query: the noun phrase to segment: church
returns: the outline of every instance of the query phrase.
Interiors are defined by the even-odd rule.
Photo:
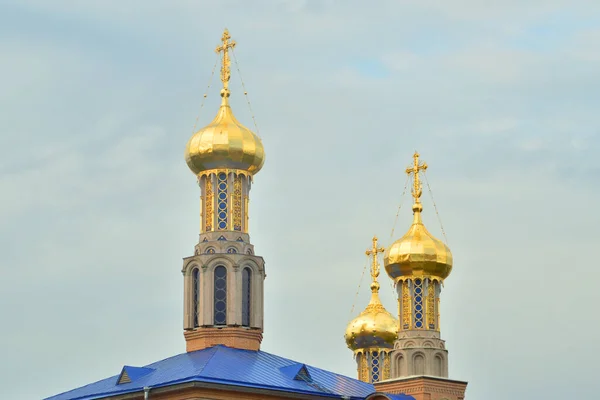
[[[371,299],[365,309],[347,326],[344,337],[357,365],[357,378],[348,377],[262,351],[261,342],[263,337],[265,261],[255,250],[249,235],[250,190],[255,176],[265,164],[265,150],[260,138],[236,119],[229,104],[230,52],[236,44],[225,29],[216,51],[221,54],[221,103],[216,116],[210,124],[194,133],[185,147],[185,161],[197,180],[200,190],[200,236],[192,255],[183,259],[183,331],[187,352],[143,366],[124,366],[111,377],[47,398],[53,400],[129,399],[133,400],[236,399],[271,399],[434,400],[464,400],[467,382],[448,379],[448,350],[440,335],[439,306],[442,285],[451,272],[453,263],[451,251],[444,243],[431,235],[422,222],[421,184],[420,175],[427,167],[415,152],[412,164],[406,171],[411,179],[413,221],[406,233],[386,249],[378,246],[376,236],[366,254],[371,257]],[[384,309],[379,297],[380,255],[383,255],[383,268],[396,287],[398,299],[397,316]]]

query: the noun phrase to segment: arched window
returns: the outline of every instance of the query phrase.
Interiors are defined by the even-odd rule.
[[[250,326],[250,319],[251,297],[251,269],[247,267],[242,270],[242,326]]]
[[[214,325],[226,325],[227,321],[226,315],[227,307],[227,269],[223,266],[217,266],[214,271]]]
[[[199,308],[200,290],[199,269],[195,268],[192,273],[192,286],[193,284],[192,293],[192,308],[193,324],[194,328],[199,327]]]

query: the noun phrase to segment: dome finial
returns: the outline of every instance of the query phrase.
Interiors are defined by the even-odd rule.
[[[378,282],[379,271],[378,254],[384,252],[385,248],[381,247],[377,247],[378,245],[378,239],[375,235],[372,240],[372,248],[366,251],[366,256],[372,256],[372,260],[371,273],[372,280],[371,287],[372,293],[378,293],[380,286]]]
[[[230,66],[229,49],[233,49],[236,45],[235,41],[231,40],[230,41],[231,37],[227,28],[226,27],[221,38],[222,44],[215,49],[215,52],[219,53],[223,53],[221,57],[221,71],[220,77],[223,84],[223,89],[221,90],[221,94],[224,103],[228,101],[227,99],[230,94],[228,87],[231,73],[230,72]]]
[[[415,222],[420,222],[420,213],[422,209],[420,198],[422,194],[422,186],[419,177],[419,172],[427,170],[428,165],[425,163],[419,163],[419,154],[416,150],[413,156],[413,165],[405,170],[409,177],[412,173],[413,177],[413,182],[412,195],[414,199],[413,210],[415,218]]]

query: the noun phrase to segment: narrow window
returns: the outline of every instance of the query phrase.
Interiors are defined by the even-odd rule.
[[[242,276],[242,326],[250,326],[251,288],[251,269],[247,267],[243,269]]]
[[[372,380],[371,378],[371,383],[379,382],[380,374],[379,355],[380,353],[376,351],[373,352],[372,353],[372,363],[371,361],[372,367],[371,374]]]
[[[415,328],[422,329],[424,325],[423,314],[423,282],[420,278],[416,278],[414,282],[414,318]]]
[[[227,272],[225,266],[217,266],[214,271],[214,325],[226,325],[227,319],[226,320],[227,300]]]
[[[198,268],[194,268],[192,276],[193,274],[192,284],[193,286],[192,291],[193,295],[192,302],[192,306],[193,326],[198,328],[199,324],[199,317],[198,315],[199,311],[199,307],[200,289],[199,272]]]
[[[217,183],[217,189],[218,197],[217,195],[218,212],[217,225],[219,230],[227,230],[228,221],[227,212],[228,214],[227,205],[227,175],[224,173],[219,173]]]

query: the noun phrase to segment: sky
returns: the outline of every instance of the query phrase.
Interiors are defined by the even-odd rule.
[[[343,337],[346,324],[369,302],[368,278],[360,280],[373,234],[386,246],[402,236],[411,222],[410,198],[403,196],[406,169],[416,149],[429,166],[423,200],[425,225],[440,239],[445,230],[455,263],[441,296],[441,332],[449,351],[449,377],[469,382],[466,399],[596,398],[598,392],[600,301],[598,259],[595,254],[600,216],[600,2],[593,0],[418,1],[293,0],[281,1],[90,0],[84,1],[0,1],[0,272],[0,314],[2,318],[0,380],[1,398],[39,399],[120,373],[123,364],[140,366],[184,352],[182,258],[192,255],[199,229],[198,188],[182,154],[192,130],[210,122],[219,105],[217,73],[207,91],[222,31],[226,26],[237,43],[236,57],[267,156],[263,170],[255,177],[250,204],[250,234],[256,253],[266,259],[264,351],[353,377],[357,370]],[[255,130],[236,67],[231,75],[232,107],[239,120]],[[396,302],[389,278],[382,273],[382,302],[394,313]]]

